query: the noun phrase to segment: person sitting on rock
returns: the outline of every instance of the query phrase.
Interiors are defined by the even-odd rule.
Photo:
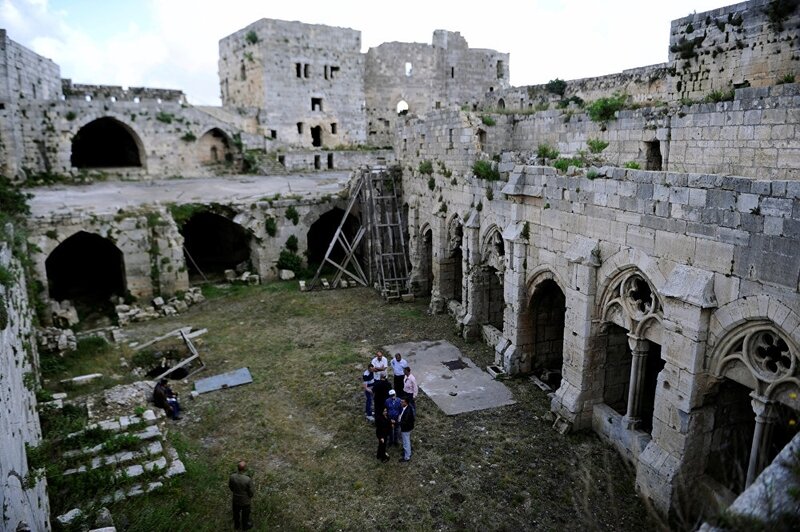
[[[174,420],[180,420],[180,405],[177,398],[178,394],[172,391],[166,378],[162,378],[156,385],[153,392],[153,400],[156,407],[164,409],[166,416]]]

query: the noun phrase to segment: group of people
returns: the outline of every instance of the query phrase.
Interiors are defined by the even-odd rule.
[[[399,352],[390,362],[379,350],[362,375],[363,386],[365,397],[365,416],[368,421],[374,422],[378,445],[376,458],[384,462],[390,460],[386,447],[402,445],[402,456],[398,461],[409,462],[412,456],[411,433],[414,427],[416,415],[416,399],[419,390],[416,380],[407,362]],[[393,377],[393,387],[388,380],[388,370],[391,366]]]

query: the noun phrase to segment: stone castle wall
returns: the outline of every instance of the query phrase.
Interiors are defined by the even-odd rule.
[[[0,242],[0,268],[14,276],[14,282],[8,285],[0,284],[0,408],[3,412],[0,416],[0,505],[2,512],[0,519],[0,530],[16,530],[19,523],[24,521],[34,530],[49,530],[49,502],[47,496],[45,479],[35,480],[29,469],[26,454],[26,445],[37,446],[42,436],[37,412],[34,390],[38,360],[32,314],[26,289],[27,282],[19,261],[12,256],[11,250],[5,242]],[[12,231],[9,224],[3,231]]]
[[[509,55],[491,50],[470,49],[466,40],[458,33],[438,30],[433,35],[432,45],[416,43],[385,43],[370,49],[366,55],[365,85],[368,127],[368,143],[377,146],[392,145],[394,132],[398,119],[398,103],[403,102],[408,105],[408,114],[422,116],[436,109],[448,109],[474,105],[481,101],[485,93],[509,87]]]
[[[320,146],[330,146],[360,144],[366,141],[364,102],[364,59],[360,51],[361,39],[360,32],[349,29],[266,19],[262,19],[221,40],[219,66],[223,107],[250,107],[262,110],[261,126],[266,134],[273,132],[279,144],[308,148],[312,147],[312,128],[320,127]],[[312,104],[312,99],[322,100],[319,105]]]
[[[406,120],[398,131],[397,156],[415,167],[424,158],[442,161],[450,168],[468,174],[474,161],[510,151],[519,162],[535,161],[538,146],[545,144],[570,157],[589,152],[587,141],[595,139],[610,143],[599,155],[598,164],[621,166],[629,162],[636,162],[640,167],[680,172],[731,174],[763,179],[800,179],[800,142],[796,125],[800,116],[800,84],[783,84],[774,87],[736,89],[734,101],[693,105],[652,107],[619,111],[616,119],[605,122],[594,122],[579,108],[555,109],[522,115],[442,112],[428,117],[425,121]],[[660,159],[660,167],[652,168],[654,151]],[[489,116],[496,124],[489,126],[483,122]]]

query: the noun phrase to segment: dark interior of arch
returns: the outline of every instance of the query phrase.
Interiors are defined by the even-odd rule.
[[[81,303],[102,305],[109,302],[112,295],[123,296],[126,290],[123,254],[111,241],[96,234],[79,232],[64,241],[50,253],[45,263],[50,298],[57,301],[70,300],[76,303]]]
[[[308,253],[307,257],[310,268],[314,268],[323,262],[328,248],[344,215],[344,211],[339,208],[334,208],[319,217],[317,221],[312,224],[307,234]],[[349,214],[343,227],[344,234],[351,245],[360,225],[359,220],[353,215]],[[330,259],[340,264],[346,253],[341,244],[337,243],[333,248]],[[357,250],[356,257],[361,260],[361,252]],[[347,268],[352,271],[352,267]],[[364,264],[360,262],[363,268]]]
[[[191,278],[202,277],[200,272],[207,277],[220,278],[226,269],[241,270],[249,268],[250,252],[250,236],[244,228],[225,217],[211,212],[200,212],[191,217],[183,226],[180,231],[184,238],[184,250],[187,268]]]
[[[92,121],[80,129],[73,139],[72,144],[71,165],[77,168],[141,167],[141,158],[137,143],[129,129],[120,122],[112,118],[106,117]]]
[[[565,297],[559,286],[555,281],[548,279],[540,284],[534,291],[531,301],[531,314],[533,321],[533,343],[534,359],[542,368],[561,371],[563,364],[563,347],[566,306]],[[559,387],[561,378],[551,377],[559,382],[547,382],[555,387]]]

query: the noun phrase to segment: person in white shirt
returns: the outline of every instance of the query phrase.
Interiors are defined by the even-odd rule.
[[[382,376],[387,376],[387,370],[388,362],[381,351],[377,351],[376,355],[371,362],[374,367],[374,376],[375,380],[380,380]]]
[[[404,384],[404,369],[408,366],[408,362],[402,358],[401,353],[396,353],[394,357],[391,361],[391,366],[393,371],[394,381],[393,383],[395,392],[398,394],[398,397],[402,395]]]

